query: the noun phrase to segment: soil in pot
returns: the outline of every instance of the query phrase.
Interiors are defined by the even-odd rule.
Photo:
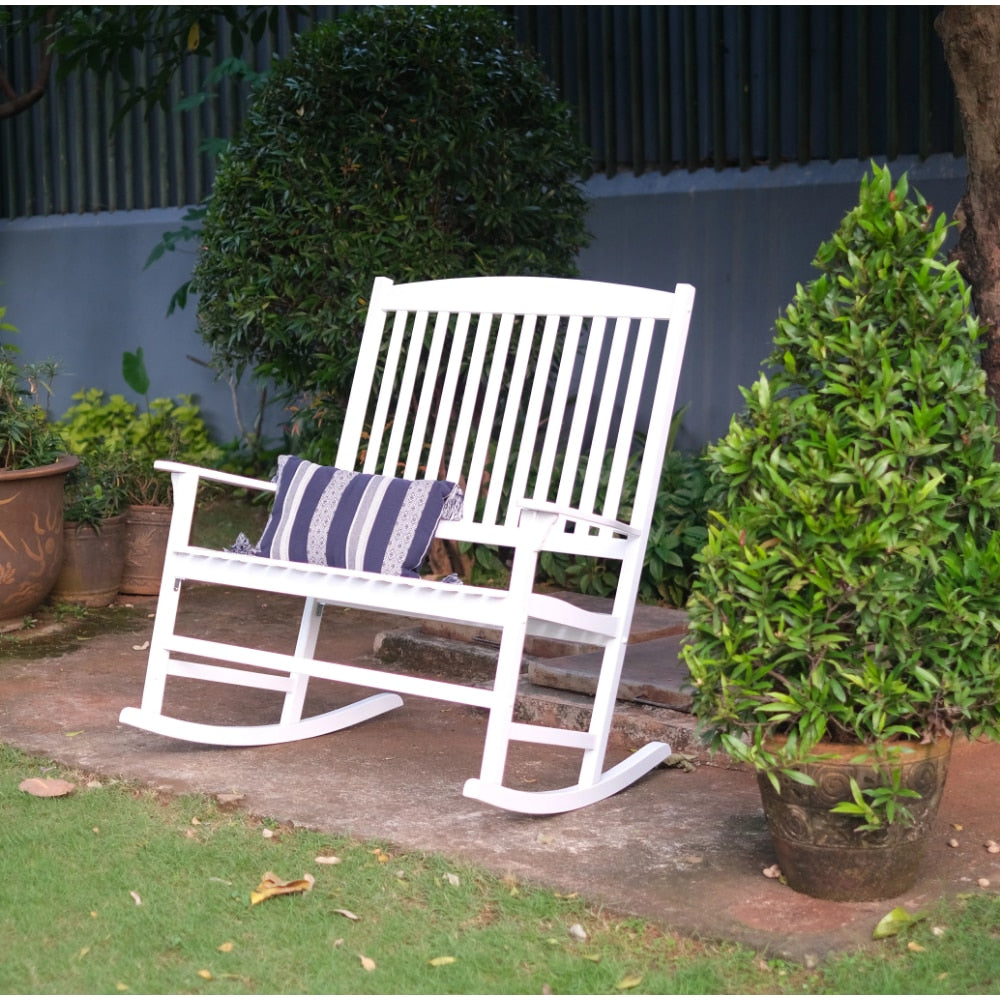
[[[851,762],[863,752],[863,747],[838,744],[819,745],[815,753],[830,754],[830,759],[796,767],[812,776],[817,784],[810,786],[785,778],[778,793],[764,772],[757,775],[765,814],[781,872],[792,889],[817,898],[844,901],[865,901],[891,898],[906,892],[917,878],[940,803],[950,758],[951,740],[942,740],[932,744],[905,744],[911,750],[900,757],[901,786],[919,792],[922,798],[903,800],[913,817],[913,824],[892,823],[876,831],[857,832],[858,818],[829,811],[838,802],[852,799],[849,779],[854,778],[862,789],[882,784],[871,764]]]
[[[66,523],[64,527],[62,568],[50,595],[52,600],[92,607],[105,607],[114,601],[119,592],[124,567],[126,514],[102,520],[97,528],[88,524]]]

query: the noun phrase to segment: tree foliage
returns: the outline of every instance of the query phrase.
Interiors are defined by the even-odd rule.
[[[242,135],[222,158],[204,225],[203,246],[194,275],[201,334],[222,364],[269,378],[302,401],[299,426],[307,439],[325,441],[315,456],[330,452],[332,430],[350,385],[370,286],[378,274],[407,281],[475,274],[574,274],[576,254],[585,243],[585,202],[576,182],[587,171],[588,155],[569,114],[533,58],[517,48],[512,34],[491,7],[425,7],[355,8],[299,37],[289,57],[276,63],[252,105]]]
[[[61,80],[78,71],[91,71],[103,80],[115,80],[121,100],[113,125],[121,121],[132,109],[141,106],[147,113],[157,106],[170,111],[170,85],[188,58],[214,64],[219,31],[228,31],[229,48],[239,58],[248,46],[259,42],[268,31],[276,31],[279,18],[301,8],[281,5],[257,6],[210,5],[134,6],[34,6],[16,27],[37,37],[40,54],[37,72],[21,94],[0,64],[0,119],[17,115],[42,98],[48,87],[53,56],[59,57],[57,75]]]

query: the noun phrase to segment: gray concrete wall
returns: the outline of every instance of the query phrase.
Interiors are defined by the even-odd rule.
[[[725,433],[733,414],[743,407],[739,387],[751,385],[770,349],[774,320],[794,296],[796,282],[807,282],[816,272],[810,265],[820,244],[828,239],[857,200],[858,188],[867,166],[853,161],[769,170],[680,173],[635,178],[593,179],[588,186],[593,202],[590,227],[596,238],[579,260],[583,276],[667,289],[682,281],[696,286],[696,300],[678,395],[678,407],[687,406],[678,447],[695,448]],[[911,184],[939,210],[951,215],[965,187],[965,161],[946,156],[927,161],[899,160],[891,165],[894,180],[906,170]]]
[[[696,285],[697,299],[677,405],[687,407],[679,446],[696,448],[723,433],[742,400],[737,387],[751,384],[768,349],[774,319],[793,296],[796,281],[809,281],[813,254],[854,204],[865,165],[854,162],[770,169],[592,179],[586,188],[592,204],[589,227],[595,239],[579,260],[584,277],[670,289],[680,280]],[[152,380],[151,397],[194,393],[217,436],[224,441],[237,434],[229,388],[191,358],[208,361],[207,351],[195,332],[193,305],[166,317],[170,295],[189,277],[194,258],[189,248],[169,253],[146,270],[143,263],[163,232],[177,227],[182,209],[0,221],[0,303],[20,332],[4,339],[17,343],[28,360],[59,358],[64,367],[54,386],[53,414],[60,417],[78,389],[95,386],[130,397],[120,373],[121,352],[143,346]],[[894,178],[906,168],[912,183],[939,209],[951,214],[964,188],[965,162],[948,156],[925,161],[898,161],[892,165]],[[256,390],[247,386],[241,402],[248,419],[256,409]],[[272,412],[271,426],[277,426],[281,412]]]

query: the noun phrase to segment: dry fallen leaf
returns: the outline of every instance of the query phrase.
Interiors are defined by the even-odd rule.
[[[141,897],[138,892],[134,891],[130,891],[130,896],[134,899],[135,905],[140,906],[142,905],[142,901]]]
[[[339,857],[331,855],[321,855],[314,858],[314,860],[317,864],[326,865],[336,865],[341,863],[341,859]]]
[[[355,914],[351,911],[346,909],[335,909],[333,912],[343,916],[348,919],[354,921],[358,921],[360,918]]]
[[[641,984],[643,978],[642,975],[630,975],[625,977],[615,985],[617,989],[631,989]]]
[[[255,905],[273,896],[309,892],[315,883],[315,879],[311,874],[305,873],[301,879],[286,881],[282,880],[272,872],[266,872],[256,890],[251,893],[251,905]]]
[[[978,878],[978,885],[982,888],[989,888],[990,884],[990,880],[986,878]]]
[[[220,952],[224,953],[228,953],[232,951],[234,946],[232,942],[228,941],[220,945],[217,949]]]
[[[209,981],[213,979],[212,973],[208,969],[199,970],[198,975],[205,980]]]
[[[771,879],[781,879],[781,872],[780,867],[776,864],[775,864],[761,870],[764,877]]]
[[[442,877],[446,881],[451,885],[456,887],[460,886],[460,878],[456,875],[452,873],[447,873]]]
[[[148,649],[151,643],[147,640],[141,644],[133,645],[132,648],[135,651],[143,651]]]
[[[987,841],[984,845],[987,851],[992,854],[1000,853],[1000,845],[995,841],[991,839]]]
[[[955,848],[959,846],[959,841],[955,838],[950,838],[947,843],[948,847]]]
[[[382,864],[386,863],[390,860],[390,856],[384,852],[381,848],[376,848],[372,852],[378,862]]]
[[[376,970],[376,963],[370,958],[359,953],[358,957],[364,970],[370,972]]]
[[[438,967],[455,963],[458,960],[452,956],[440,956],[430,960],[429,963],[431,966]]]
[[[913,941],[909,941],[907,945],[908,950],[915,953],[920,953],[926,951],[926,948]]]
[[[570,936],[579,941],[586,941],[588,937],[587,933],[580,923],[575,923],[568,928],[568,932]]]
[[[61,797],[69,794],[76,788],[73,783],[59,779],[51,778],[29,778],[21,782],[19,786],[20,790],[36,797]]]

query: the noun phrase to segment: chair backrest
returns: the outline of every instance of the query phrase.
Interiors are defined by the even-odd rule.
[[[534,277],[471,277],[397,285],[382,276],[375,281],[336,464],[341,467],[410,478],[443,478],[462,483],[467,498],[462,522],[442,522],[439,535],[501,545],[512,537],[522,497],[542,500],[626,522],[640,531],[639,558],[645,548],[669,432],[694,294],[693,287],[684,284],[669,292],[581,280]],[[564,552],[622,557],[621,537],[571,522],[556,548]]]

